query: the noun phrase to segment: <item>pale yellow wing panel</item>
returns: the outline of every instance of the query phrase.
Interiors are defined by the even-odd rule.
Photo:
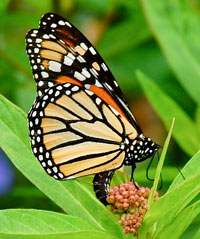
[[[108,152],[111,152],[115,150],[119,150],[119,145],[102,143],[86,141],[86,142],[75,144],[59,148],[56,149],[52,151],[52,157],[55,163],[55,164],[59,164],[67,162],[71,160],[76,159],[81,157],[100,154]]]
[[[120,143],[121,141],[121,137],[117,134],[110,128],[107,125],[100,121],[95,121],[94,123],[86,122],[82,122],[82,121],[80,122],[72,123],[71,126],[74,129],[88,136],[98,138],[107,140],[111,140]]]
[[[125,153],[124,152],[120,153],[119,152],[115,152],[105,156],[97,157],[92,158],[84,160],[77,162],[72,163],[68,165],[63,165],[59,167],[61,172],[63,173],[66,178],[69,176],[73,175],[74,178],[102,172],[109,170],[115,169],[119,168],[122,164],[125,156]]]

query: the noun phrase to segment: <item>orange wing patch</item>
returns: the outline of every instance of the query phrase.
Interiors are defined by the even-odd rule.
[[[74,39],[73,39],[71,34],[67,31],[62,30],[58,29],[56,30],[65,36],[64,38],[61,38],[66,44],[73,48],[75,46]]]
[[[104,101],[109,105],[111,106],[117,111],[125,118],[127,119],[125,115],[121,109],[110,95],[111,94],[108,94],[106,90],[102,88],[98,87],[94,85],[91,85],[89,89],[91,91],[94,93],[100,98]]]
[[[60,84],[71,83],[82,87],[84,85],[81,83],[77,80],[76,80],[73,78],[66,76],[60,76],[54,81],[58,84]]]

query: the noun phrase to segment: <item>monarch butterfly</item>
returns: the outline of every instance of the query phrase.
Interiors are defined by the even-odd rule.
[[[37,85],[37,97],[28,115],[29,127],[31,143],[33,153],[39,161],[47,173],[54,178],[60,180],[72,179],[88,175],[95,174],[93,182],[95,192],[98,199],[106,205],[106,197],[108,193],[110,182],[115,171],[123,165],[131,165],[133,173],[136,164],[154,155],[159,147],[149,138],[144,137],[140,128],[125,102],[123,95],[118,85],[108,67],[96,50],[86,38],[70,23],[65,19],[53,13],[48,13],[43,15],[40,22],[39,29],[33,29],[28,32],[26,36],[26,48],[32,69],[33,75]]]

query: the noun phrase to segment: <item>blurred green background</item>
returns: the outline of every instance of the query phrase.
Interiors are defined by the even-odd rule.
[[[162,28],[161,24],[159,29],[170,33],[170,27],[165,21],[165,16],[160,15],[157,20],[155,15],[151,16],[153,5],[149,7],[146,1],[120,0],[45,0],[41,1],[33,0],[0,0],[0,93],[26,112],[30,109],[36,94],[36,89],[31,70],[25,50],[25,36],[27,31],[32,28],[37,28],[41,17],[44,13],[53,12],[63,16],[71,22],[92,42],[106,62],[117,80],[127,100],[132,111],[143,130],[144,134],[152,138],[157,143],[163,146],[167,131],[160,117],[155,111],[143,91],[135,74],[136,70],[140,70],[153,80],[160,89],[179,105],[191,120],[199,121],[200,116],[199,103],[191,92],[187,90],[187,84],[181,82],[182,76],[178,68],[180,64],[169,52],[171,42],[165,37],[164,41],[154,23],[166,23]],[[158,10],[165,8],[169,21],[175,28],[176,35],[171,34],[171,38],[176,40],[181,36],[188,51],[198,61],[200,50],[199,42],[200,22],[199,18],[200,4],[196,0],[180,1],[165,0],[165,4],[158,4]],[[16,176],[9,192],[4,195],[0,196],[0,208],[36,208],[60,211],[60,209],[26,179],[20,172],[13,168],[14,173]],[[172,139],[163,170],[163,186],[161,194],[165,192],[179,171],[190,158],[191,154]],[[142,186],[149,186],[153,184],[146,179],[146,169],[148,162],[139,164],[134,177]],[[150,173],[152,179],[153,173],[158,161],[154,160]],[[193,78],[188,77],[188,84],[192,84]],[[172,49],[179,55],[178,49]],[[169,49],[164,48],[169,43]],[[158,96],[157,102],[161,101]]]

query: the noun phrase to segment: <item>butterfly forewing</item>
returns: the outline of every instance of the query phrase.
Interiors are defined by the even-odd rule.
[[[27,50],[32,68],[34,77],[37,83],[38,91],[41,96],[45,89],[54,85],[69,82],[73,83],[71,78],[74,78],[83,85],[89,84],[92,85],[98,85],[101,81],[102,86],[106,86],[107,89],[114,92],[122,99],[123,95],[118,85],[108,67],[96,50],[86,38],[70,23],[65,19],[53,13],[46,13],[41,19],[39,29],[34,29],[28,32],[27,37],[26,35]]]

